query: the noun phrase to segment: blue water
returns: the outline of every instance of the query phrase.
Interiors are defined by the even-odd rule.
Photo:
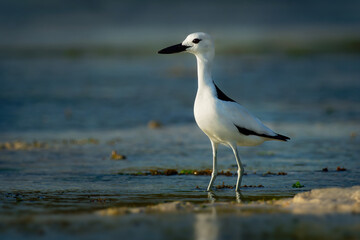
[[[86,59],[51,58],[47,59],[19,59],[0,61],[1,77],[1,142],[20,140],[29,143],[35,140],[47,144],[46,148],[27,150],[0,150],[0,184],[3,213],[13,213],[19,211],[58,211],[81,210],[86,211],[106,206],[141,205],[174,200],[207,201],[206,187],[210,177],[188,175],[166,176],[132,176],[131,173],[146,172],[152,169],[210,169],[212,164],[210,145],[207,138],[194,123],[192,107],[196,90],[195,59],[188,55],[155,57]],[[316,188],[353,186],[360,183],[359,155],[360,99],[359,95],[360,57],[356,55],[325,55],[300,57],[259,55],[255,56],[218,56],[214,77],[220,87],[229,95],[248,108],[274,129],[292,138],[291,142],[270,142],[258,147],[239,149],[247,173],[242,182],[247,185],[263,185],[263,188],[243,188],[244,200],[268,199],[275,197],[289,197],[299,192]],[[219,153],[219,169],[236,173],[236,165],[231,151],[223,146]],[[219,200],[235,201],[234,189],[221,189],[214,192]],[[219,176],[215,185],[235,185],[236,177]],[[151,120],[159,120],[164,126],[159,129],[149,129],[146,124]],[[110,160],[111,150],[127,156],[127,160]],[[70,140],[85,140],[91,138],[97,139],[97,143],[87,142],[80,144]],[[274,173],[287,172],[286,176],[264,175],[269,171]],[[306,187],[297,189],[291,186],[298,181]],[[107,199],[101,206],[95,204],[97,198]],[[347,171],[336,171],[337,166],[344,167]],[[328,168],[329,172],[322,172],[322,168]]]
[[[63,58],[47,59],[26,59],[0,60],[0,70],[2,87],[0,91],[1,105],[1,115],[0,128],[1,132],[26,131],[49,131],[109,129],[119,129],[146,125],[149,120],[157,119],[166,124],[193,123],[192,107],[197,88],[195,59],[191,56],[156,56],[138,58],[72,59]],[[219,57],[214,72],[214,79],[222,89],[265,121],[305,122],[309,123],[314,122],[359,121],[360,117],[359,105],[360,99],[358,92],[360,88],[359,75],[360,58],[356,55],[309,56],[298,58],[282,56],[262,56]]]

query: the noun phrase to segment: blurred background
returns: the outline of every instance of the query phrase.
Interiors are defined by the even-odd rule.
[[[267,119],[279,117],[284,120],[301,118],[313,121],[321,120],[324,112],[331,113],[331,118],[359,120],[359,78],[360,28],[359,1],[292,1],[280,0],[230,1],[212,2],[200,0],[171,2],[165,1],[117,1],[113,0],[95,1],[49,1],[3,0],[0,4],[0,72],[1,76],[0,103],[0,131],[11,131],[83,129],[101,129],[126,128],[146,124],[149,120],[156,119],[166,124],[187,123],[193,122],[192,107],[197,85],[194,57],[183,54],[174,56],[157,56],[158,49],[180,42],[191,32],[202,31],[210,33],[216,41],[217,57],[214,78],[226,93]]]
[[[326,187],[348,187],[360,184],[360,167],[358,163],[360,150],[360,0],[337,1],[323,0],[312,1],[268,0],[178,1],[100,0],[0,0],[0,224],[0,233],[9,239],[45,236],[51,235],[55,239],[76,233],[103,238],[103,233],[129,233],[128,227],[140,240],[145,236],[171,238],[162,229],[172,229],[175,237],[183,236],[183,229],[192,234],[193,217],[176,216],[158,227],[157,218],[139,216],[143,231],[138,230],[139,225],[121,216],[119,221],[107,221],[92,213],[101,208],[143,206],[169,201],[209,202],[205,189],[210,177],[192,175],[152,176],[150,171],[208,169],[212,167],[211,147],[207,138],[196,126],[193,115],[193,104],[197,90],[196,61],[191,54],[160,55],[156,52],[165,47],[182,42],[189,33],[201,31],[211,34],[215,41],[216,53],[213,77],[218,86],[229,96],[244,106],[277,132],[292,137],[288,143],[269,142],[255,148],[239,148],[240,155],[245,166],[244,184],[263,187],[241,189],[245,201],[274,199],[293,196],[299,192]],[[236,165],[231,151],[222,147],[219,152],[219,170],[235,173]],[[224,188],[215,191],[217,201],[233,202],[236,198],[232,188]],[[230,186],[235,184],[236,175],[228,177],[220,175],[214,185]],[[340,221],[334,221],[336,228],[326,223],[322,224],[331,238]],[[261,240],[268,224],[254,224]],[[91,213],[93,229],[88,218],[72,218],[79,213]],[[232,234],[236,232],[218,230],[223,234]],[[291,187],[298,181],[301,188]],[[245,235],[250,228],[241,228]],[[180,222],[184,228],[176,228]]]

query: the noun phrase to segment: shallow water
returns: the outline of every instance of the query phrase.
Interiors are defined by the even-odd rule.
[[[196,202],[208,202],[208,196],[205,190],[211,176],[180,175],[170,176],[136,176],[130,174],[155,169],[210,169],[212,163],[209,139],[195,126],[192,114],[192,106],[196,91],[195,60],[190,56],[181,55],[177,57],[134,58],[74,59],[65,58],[0,60],[1,84],[0,95],[1,101],[0,142],[20,140],[29,143],[36,141],[43,143],[45,147],[28,150],[0,150],[0,164],[1,214],[36,213],[87,212],[104,207],[145,205],[177,200]],[[238,57],[218,56],[214,73],[216,82],[229,95],[248,108],[276,131],[292,138],[290,142],[268,142],[258,147],[240,148],[240,154],[247,174],[243,179],[243,184],[265,186],[261,188],[243,188],[242,192],[244,201],[289,197],[299,192],[322,187],[346,187],[360,184],[359,156],[360,84],[360,57],[356,55],[327,55],[295,57],[280,55],[258,55]],[[219,152],[219,170],[236,172],[235,160],[229,148],[222,147]],[[216,201],[236,201],[234,189],[219,189],[215,191]],[[218,176],[215,185],[234,185],[237,178],[233,176]],[[164,127],[157,129],[149,129],[146,124],[151,120],[160,120]],[[112,160],[110,156],[112,149],[126,156],[127,160]],[[304,188],[292,188],[293,184],[299,180]],[[287,172],[284,176],[265,174],[269,171],[274,173]],[[347,171],[336,171],[338,166],[343,167]],[[322,168],[328,168],[329,172],[323,172]]]
[[[167,125],[193,123],[192,107],[196,92],[196,69],[194,57],[186,55],[170,56],[158,56],[134,58],[74,59],[63,58],[27,59],[0,59],[1,87],[1,111],[0,132],[29,131],[44,131],[89,130],[100,129],[109,130],[134,127],[146,125],[149,120],[156,119]],[[283,122],[313,123],[354,122],[360,120],[359,71],[360,56],[356,55],[325,55],[300,57],[264,55],[266,56],[246,56],[242,57],[218,56],[213,78],[226,93],[245,106],[264,121],[279,124]]]

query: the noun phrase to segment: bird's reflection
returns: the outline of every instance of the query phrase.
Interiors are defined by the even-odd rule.
[[[216,202],[218,198],[213,191],[210,191],[207,193],[211,211],[209,212],[202,212],[195,214],[194,231],[195,239],[198,240],[214,240],[219,238],[220,229],[218,217],[217,219],[217,211],[215,203]],[[236,199],[237,203],[241,203],[244,198],[240,191],[237,191],[235,195],[236,195]]]
[[[209,193],[208,191],[208,197],[210,204],[211,212],[207,212],[197,213],[195,216],[194,231],[195,239],[198,240],[213,240],[218,239],[219,233],[219,223],[217,217],[217,212],[216,208],[214,204],[217,198],[214,192],[210,191]]]
[[[211,204],[215,203],[217,197],[213,191],[209,191],[208,193],[208,197],[209,201]]]

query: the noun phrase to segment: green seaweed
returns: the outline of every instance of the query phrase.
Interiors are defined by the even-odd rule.
[[[298,181],[291,186],[294,188],[301,188],[305,186],[303,185],[301,185],[299,181]]]
[[[194,170],[189,169],[185,169],[183,170],[182,170],[178,173],[181,175],[187,175],[195,173],[194,172]]]

